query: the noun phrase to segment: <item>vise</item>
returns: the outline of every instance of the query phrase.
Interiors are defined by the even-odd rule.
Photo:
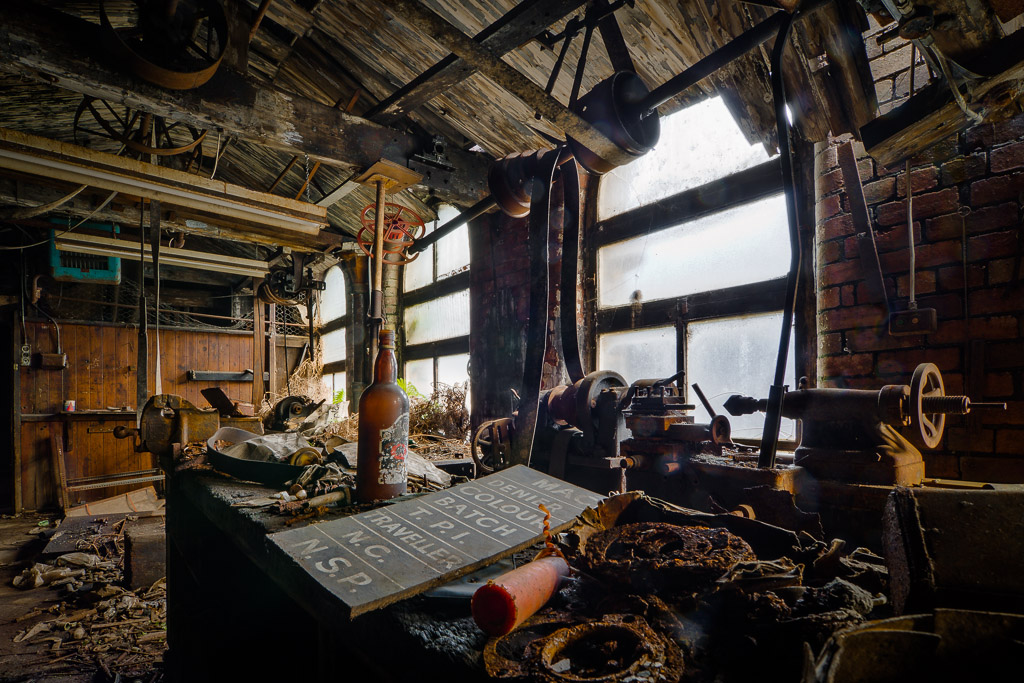
[[[170,469],[171,459],[184,444],[197,441],[206,442],[220,427],[231,426],[257,434],[264,434],[263,423],[256,417],[228,417],[220,415],[219,410],[200,410],[183,397],[172,394],[159,394],[151,397],[143,408],[136,428],[117,427],[114,431],[115,438],[135,437],[135,451],[140,452],[149,452],[157,455],[163,468]]]
[[[933,449],[941,442],[947,414],[963,415],[970,411],[971,403],[967,396],[946,396],[940,370],[934,364],[926,363],[917,366],[910,385],[887,385],[876,391],[844,389],[802,389],[786,393],[783,398],[782,416],[801,421],[802,437],[794,455],[794,463],[817,478],[852,483],[908,486],[921,484],[925,475],[923,457],[917,447]],[[734,395],[724,402],[726,410],[735,416],[766,410],[767,400]]]

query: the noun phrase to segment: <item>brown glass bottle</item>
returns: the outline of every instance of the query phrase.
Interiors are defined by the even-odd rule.
[[[373,383],[363,391],[359,402],[358,415],[358,447],[356,485],[356,499],[360,502],[370,502],[390,499],[406,493],[409,422],[409,398],[397,383],[397,363],[394,350],[395,331],[382,329],[379,336],[379,350],[374,366]]]

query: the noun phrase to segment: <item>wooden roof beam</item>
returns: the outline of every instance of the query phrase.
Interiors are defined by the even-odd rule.
[[[514,7],[502,17],[474,36],[473,40],[485,47],[495,55],[502,56],[532,40],[544,30],[567,16],[584,4],[588,0],[525,0]],[[477,73],[478,67],[456,54],[450,54],[425,72],[402,87],[366,113],[367,118],[382,124],[390,124],[399,120],[427,102]]]
[[[87,47],[105,44],[100,26],[47,8],[20,1],[0,3],[0,70],[152,113],[205,129],[210,129],[293,154],[308,154],[312,159],[344,168],[365,169],[382,158],[405,164],[410,157],[426,148],[427,140],[342,112],[332,107],[257,84],[222,67],[202,88],[184,91],[165,90],[119,70],[104,53],[94,53]],[[449,201],[474,202],[485,195],[487,158],[450,146],[447,155],[457,170],[453,173],[429,174],[421,184]]]
[[[572,137],[601,158],[617,164],[629,163],[633,158],[610,138],[568,108],[527,77],[504,61],[499,54],[475,41],[444,18],[417,0],[393,0],[387,5],[387,10],[431,39],[465,60],[501,87],[543,116],[567,135]]]

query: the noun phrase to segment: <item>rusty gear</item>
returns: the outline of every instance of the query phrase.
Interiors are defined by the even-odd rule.
[[[682,592],[700,590],[723,575],[739,562],[756,560],[753,550],[744,540],[725,530],[693,526],[681,526],[658,522],[646,522],[623,525],[599,532],[588,538],[583,549],[582,561],[592,573],[610,583],[631,587],[645,592],[660,589]]]

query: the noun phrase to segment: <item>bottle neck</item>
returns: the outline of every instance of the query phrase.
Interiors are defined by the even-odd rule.
[[[374,372],[373,383],[394,383],[397,379],[397,362],[394,349],[381,347],[379,351],[374,366]]]

